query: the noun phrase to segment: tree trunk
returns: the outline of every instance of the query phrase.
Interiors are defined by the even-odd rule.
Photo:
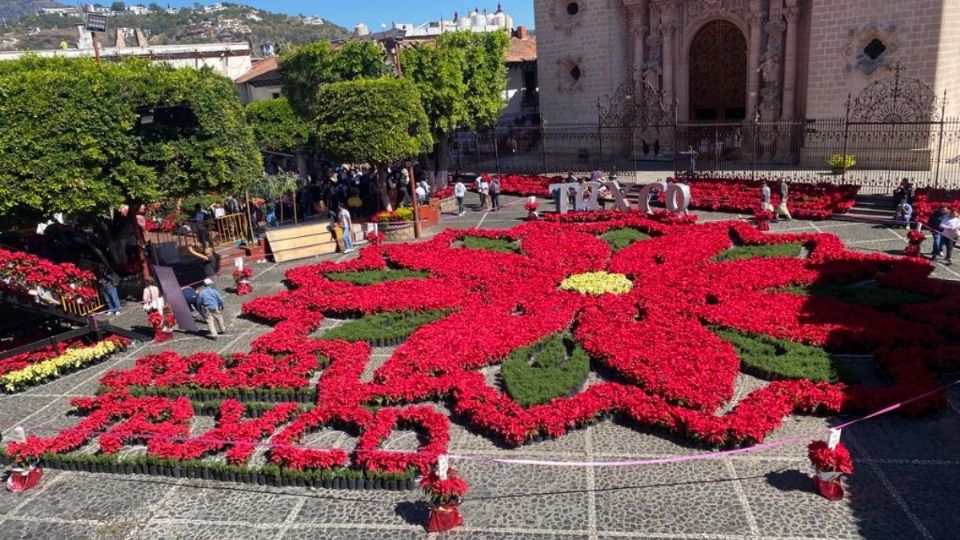
[[[381,207],[389,213],[393,210],[388,191],[386,179],[386,168],[381,164],[377,164],[376,169],[378,189],[380,194]]]
[[[450,154],[452,143],[451,137],[447,135],[435,135],[436,140],[430,157],[428,163],[432,178],[429,180],[434,189],[441,189],[447,187],[450,162]]]
[[[127,216],[127,221],[134,237],[136,242],[137,258],[141,264],[143,276],[145,280],[151,276],[146,255],[146,251],[145,247],[146,241],[143,228],[138,223],[137,219],[142,203],[137,202],[129,204],[129,210]]]

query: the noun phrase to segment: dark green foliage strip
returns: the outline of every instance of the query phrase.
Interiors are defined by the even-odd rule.
[[[547,402],[555,398],[570,395],[582,385],[588,373],[590,361],[587,354],[579,344],[575,342],[569,334],[558,334],[548,338],[533,346],[516,350],[503,362],[501,372],[508,394],[522,406],[526,407]]]
[[[714,332],[734,346],[741,361],[743,371],[765,379],[807,379],[813,381],[838,382],[855,382],[856,375],[833,360],[823,349],[766,336],[745,334],[736,330],[715,328]]]
[[[881,287],[875,282],[867,285],[857,286],[848,284],[826,283],[820,283],[788,287],[782,290],[790,293],[834,298],[842,301],[864,305],[885,312],[895,312],[907,305],[931,300],[923,295],[893,288]]]
[[[723,262],[754,258],[769,258],[788,257],[795,258],[800,255],[802,247],[802,243],[787,243],[785,244],[755,245],[739,246],[729,249],[718,255],[715,259],[718,262]]]
[[[466,236],[463,241],[464,247],[472,249],[484,249],[494,251],[519,253],[520,249],[517,245],[506,239]]]
[[[395,270],[368,270],[340,273],[334,273],[326,274],[326,278],[336,281],[341,281],[351,283],[355,285],[368,285],[390,281],[409,279],[425,278],[429,276],[428,272],[419,271],[407,269],[399,269]]]
[[[600,237],[607,242],[614,251],[622,250],[635,242],[649,239],[651,236],[635,228],[622,228],[609,231]]]
[[[335,328],[325,331],[323,335],[323,339],[339,339],[349,341],[386,341],[406,338],[421,326],[439,320],[450,312],[443,310],[419,312],[412,311],[380,313],[347,323]]]

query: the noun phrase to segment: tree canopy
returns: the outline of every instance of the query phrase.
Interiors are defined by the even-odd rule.
[[[463,31],[442,34],[435,43],[402,50],[402,61],[404,73],[415,81],[424,102],[424,107],[430,118],[431,128],[435,136],[448,134],[458,127],[473,129],[488,127],[498,119],[505,105],[506,75],[505,58],[509,43],[509,36],[503,32],[476,33]]]
[[[0,63],[0,212],[7,224],[28,223],[56,212],[100,217],[122,204],[135,204],[211,190],[239,187],[259,175],[263,164],[232,82],[208,70],[177,69],[136,60],[99,65],[89,59],[45,59],[30,57],[18,61]]]
[[[319,149],[334,158],[346,162],[388,163],[417,155],[431,147],[433,141],[429,131],[429,122],[413,83],[405,79],[380,78],[337,82],[323,85],[318,92],[317,139]]]
[[[308,140],[312,130],[312,126],[304,121],[294,112],[286,98],[282,97],[274,99],[254,102],[248,105],[246,111],[247,120],[253,131],[256,140],[261,149],[280,152],[292,149],[296,146],[296,135],[300,135],[304,140]]]
[[[375,78],[383,76],[387,72],[379,46],[372,42],[349,42],[336,49],[329,43],[322,41],[301,46],[281,56],[279,68],[283,78],[282,86],[284,95],[288,97],[291,106],[303,119],[314,119],[317,113],[318,93],[324,84],[363,78]]]

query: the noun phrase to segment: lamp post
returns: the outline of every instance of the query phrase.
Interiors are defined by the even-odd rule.
[[[757,157],[759,146],[759,130],[760,114],[759,110],[755,110],[753,121],[754,127],[754,146],[751,175],[751,180],[755,180],[756,167],[757,163]]]
[[[416,193],[416,183],[413,166],[413,161],[408,159],[405,163],[408,172],[409,180],[409,186],[413,206],[414,228],[414,235],[417,240],[421,237],[421,231],[419,200]]]

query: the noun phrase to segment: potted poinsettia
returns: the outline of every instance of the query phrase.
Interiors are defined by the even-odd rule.
[[[172,338],[173,330],[176,325],[176,319],[169,307],[165,305],[163,311],[157,310],[151,310],[147,317],[148,322],[154,329],[155,334],[154,343],[160,343],[165,342]]]
[[[922,244],[927,238],[921,230],[912,230],[907,233],[908,246],[905,249],[904,255],[907,257],[912,257],[916,258],[921,256],[921,248]]]
[[[842,476],[852,474],[853,470],[853,464],[849,451],[842,443],[838,443],[833,449],[829,447],[826,441],[815,441],[808,446],[808,456],[816,471],[813,480],[818,493],[829,500],[837,501],[843,499],[844,493],[841,483]]]
[[[249,267],[245,267],[242,269],[235,269],[232,274],[235,284],[236,294],[239,296],[250,294],[254,290],[250,284],[250,280],[252,276],[252,272]]]
[[[754,211],[754,220],[758,230],[765,231],[770,230],[770,223],[773,218],[773,212],[766,210],[762,210],[758,209]]]
[[[459,506],[468,489],[466,481],[459,477],[456,470],[452,467],[448,469],[446,479],[442,479],[434,472],[427,473],[421,481],[420,485],[433,504],[426,528],[427,532],[439,532],[453,529],[463,524],[463,519],[459,511]]]
[[[45,449],[44,441],[31,435],[21,442],[15,441],[11,442],[9,449],[14,461],[14,466],[10,471],[6,481],[6,488],[13,492],[22,492],[35,486],[40,480],[43,474],[39,457]],[[14,438],[23,438],[22,429],[18,427],[14,431]]]

